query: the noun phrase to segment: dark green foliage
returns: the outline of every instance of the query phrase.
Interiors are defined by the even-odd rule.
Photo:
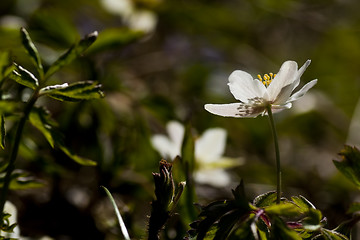
[[[234,200],[217,201],[203,207],[198,220],[192,223],[188,239],[216,239],[220,240],[225,239],[254,239],[258,240],[275,239],[273,240],[284,239],[284,240],[291,239],[295,240],[308,239],[349,239],[349,234],[350,230],[359,219],[357,218],[345,222],[335,229],[330,231],[323,226],[327,223],[321,212],[314,207],[312,203],[302,196],[293,196],[291,201],[284,198],[280,204],[276,204],[276,192],[269,192],[258,196],[254,199],[253,204],[248,202],[243,193],[243,187],[241,183],[233,192]]]
[[[346,177],[350,180],[359,188],[360,188],[360,152],[356,147],[352,147],[347,145],[345,145],[344,149],[338,154],[342,157],[341,161],[337,161],[335,160],[333,161],[337,169]]]
[[[0,123],[0,146],[3,150],[5,147],[5,139],[6,133],[5,124],[5,120],[4,115],[1,115],[0,118],[1,116]]]
[[[69,49],[66,53],[58,58],[50,67],[46,72],[45,74],[45,78],[49,77],[56,72],[61,68],[66,65],[70,63],[75,59],[85,52],[89,46],[93,43],[94,43],[97,38],[98,32],[94,32],[89,34],[75,45]]]

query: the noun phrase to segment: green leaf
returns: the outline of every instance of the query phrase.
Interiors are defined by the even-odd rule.
[[[4,52],[0,52],[0,82],[2,82],[15,68],[13,64],[11,62],[10,64],[9,53],[5,51]]]
[[[360,211],[360,202],[354,202],[356,203],[352,203],[347,211],[348,214],[358,212]]]
[[[356,214],[354,214],[352,218],[343,222],[337,227],[332,231],[334,231],[346,236],[350,239],[351,235],[351,232],[353,228],[360,220],[360,215]]]
[[[91,52],[98,52],[107,50],[118,49],[131,43],[137,40],[143,36],[145,35],[142,32],[130,30],[125,28],[114,28],[112,29],[106,29],[100,32],[97,41],[93,44],[89,50]]]
[[[182,144],[181,155],[183,171],[184,175],[185,173],[187,187],[184,192],[184,201],[186,205],[187,212],[189,220],[192,221],[196,219],[197,213],[194,207],[193,203],[196,202],[196,196],[193,178],[194,169],[195,165],[195,141],[190,124],[187,124],[185,130],[184,136]]]
[[[20,170],[16,170],[12,173],[11,178],[10,185],[10,189],[15,190],[31,189],[35,188],[39,188],[44,187],[44,183],[43,183],[31,176],[27,173]],[[0,187],[4,186],[3,185],[4,180],[4,176],[3,174],[0,178]]]
[[[303,228],[310,231],[316,231],[320,229],[321,229],[322,225],[321,222],[322,218],[322,214],[321,211],[318,210],[313,208],[308,208],[307,216],[302,220]]]
[[[67,84],[49,86],[44,88],[40,90],[40,94],[47,95],[55,99],[62,101],[70,101],[74,102],[77,101],[95,99],[102,98],[104,95],[100,88],[102,86],[96,82],[88,81],[78,82],[69,85]]]
[[[89,166],[94,166],[98,164],[94,161],[78,156],[71,152],[65,145],[61,133],[56,129],[57,123],[51,119],[50,115],[45,109],[41,108],[36,108],[34,107],[31,112],[29,118],[31,124],[35,127],[41,132],[52,147],[57,147],[61,150],[70,158],[76,162],[82,165]]]
[[[338,154],[342,157],[342,161],[333,161],[333,162],[338,170],[346,177],[350,180],[359,188],[360,188],[360,154],[359,150],[355,147],[350,147],[352,146],[345,145],[344,149]]]
[[[21,28],[20,30],[21,34],[22,43],[30,57],[31,57],[31,59],[35,65],[41,77],[45,73],[43,72],[43,68],[39,54],[28,33],[25,28]]]
[[[0,113],[5,116],[8,114],[12,115],[13,114],[18,110],[19,106],[18,102],[14,101],[6,100],[1,100],[0,103]]]
[[[5,122],[4,115],[1,115],[0,124],[0,146],[3,150],[5,147],[5,137],[6,133],[5,126]]]
[[[38,80],[32,73],[21,66],[17,64],[14,63],[15,66],[15,70],[13,70],[11,77],[14,80],[18,83],[23,85],[32,89],[35,89],[38,85],[39,87],[39,82]]]
[[[253,200],[253,205],[257,207],[265,207],[273,205],[276,203],[277,196],[276,191],[271,191],[266,193],[265,193],[258,196]]]
[[[51,119],[49,113],[49,112],[42,108],[33,108],[29,116],[29,120],[31,124],[39,130],[44,136],[51,146],[53,149],[55,145],[55,141],[62,141],[62,139],[60,139],[59,135],[54,128],[54,126],[57,126],[56,122]]]
[[[74,154],[68,149],[64,146],[59,146],[60,149],[69,157],[76,162],[82,165],[87,166],[95,166],[98,164],[95,161],[85,158],[79,156]]]
[[[301,196],[295,196],[291,197],[292,201],[304,212],[308,211],[309,208],[311,208],[315,209],[315,206],[308,200],[304,197],[300,195]]]
[[[301,214],[300,209],[294,204],[290,202],[284,202],[286,203],[282,203],[274,205],[269,206],[264,208],[265,212],[270,215],[290,216],[296,216]]]
[[[75,45],[68,50],[68,51],[52,64],[48,70],[45,75],[45,78],[47,78],[64,66],[70,63],[79,56],[85,52],[85,51],[97,38],[98,33],[96,31],[86,36]]]
[[[288,228],[286,224],[278,217],[274,217],[274,221],[272,225],[272,229],[271,233],[272,237],[271,239],[282,240],[302,240],[302,239],[298,234],[297,232],[293,230]]]
[[[243,214],[244,213],[240,210],[241,211],[234,211],[224,215],[221,217],[217,225],[218,229],[217,231],[214,239],[219,240],[227,239],[234,226],[238,221],[239,220],[239,216],[242,216]]]
[[[326,229],[322,229],[321,233],[322,237],[326,240],[348,240],[350,239],[345,236],[335,231]],[[316,239],[318,239],[317,237]]]

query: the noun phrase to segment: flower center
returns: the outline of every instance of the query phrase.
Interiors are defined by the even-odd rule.
[[[262,78],[260,74],[258,75],[257,76],[260,81],[266,86],[264,87],[268,87],[273,79],[275,78],[276,74],[271,73],[267,74],[264,74],[264,75]]]

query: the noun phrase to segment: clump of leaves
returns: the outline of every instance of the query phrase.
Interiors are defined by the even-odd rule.
[[[322,214],[320,210],[316,209],[312,203],[302,196],[294,196],[290,199],[282,198],[280,204],[276,204],[276,192],[270,192],[257,196],[252,202],[248,202],[244,192],[244,187],[243,182],[232,191],[234,199],[230,200],[220,201],[213,202],[206,206],[202,207],[198,220],[192,223],[186,239],[191,240],[213,239],[217,240],[228,239],[251,239],[255,240],[280,239],[291,239],[295,240],[306,239],[332,239],[341,240],[350,239],[349,224],[345,223],[333,230],[325,229],[326,219]]]
[[[33,72],[29,70],[17,63],[8,64],[8,54],[0,54],[0,122],[0,147],[6,151],[9,150],[8,161],[2,164],[1,172],[6,172],[0,178],[1,189],[0,198],[0,222],[4,227],[7,215],[3,213],[4,206],[8,189],[38,187],[29,177],[24,182],[24,173],[19,174],[15,169],[15,165],[24,127],[28,120],[37,129],[41,132],[52,148],[56,147],[63,151],[67,156],[76,162],[83,165],[96,165],[96,162],[73,154],[65,145],[62,136],[57,129],[57,123],[51,118],[48,110],[41,106],[34,105],[40,97],[47,96],[62,101],[77,101],[101,98],[105,95],[100,89],[100,85],[92,81],[82,81],[70,84],[65,82],[60,84],[50,85],[48,83],[49,78],[56,72],[64,66],[69,64],[76,58],[84,53],[94,42],[97,38],[97,32],[91,33],[75,44],[64,54],[46,69],[43,66],[39,52],[25,28],[21,28],[20,31],[21,42],[36,71]],[[24,102],[4,91],[3,87],[6,80],[12,80],[24,87],[29,88],[31,92],[31,96]],[[17,125],[15,135],[12,144],[6,144],[6,135],[5,122],[9,116],[17,120]]]

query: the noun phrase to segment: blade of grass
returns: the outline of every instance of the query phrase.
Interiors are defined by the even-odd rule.
[[[103,188],[108,196],[114,208],[121,230],[121,231],[123,235],[126,240],[130,240],[130,238],[124,222],[121,216],[120,212],[112,195],[108,189],[106,187],[102,186],[100,187]]]

